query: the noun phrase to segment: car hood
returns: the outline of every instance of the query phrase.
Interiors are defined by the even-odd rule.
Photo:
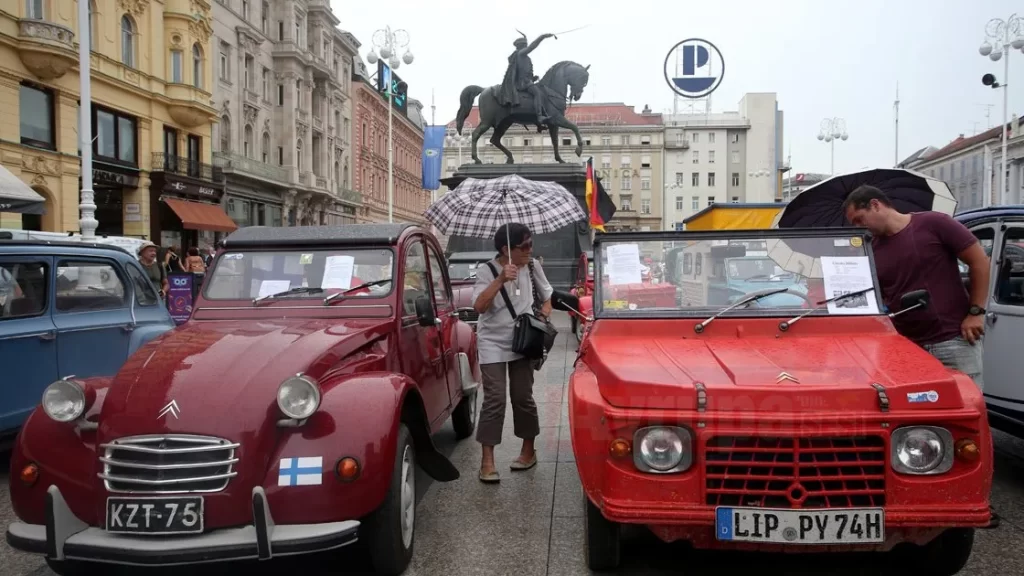
[[[696,405],[696,383],[702,383],[707,391],[708,411],[779,411],[799,412],[864,410],[878,412],[879,396],[873,384],[882,384],[892,408],[961,408],[964,404],[951,372],[927,352],[894,332],[865,335],[837,335],[798,337],[755,336],[717,339],[622,336],[604,337],[598,332],[590,336],[587,364],[597,376],[603,397],[613,406],[630,407],[693,409]]]
[[[300,372],[318,378],[337,366],[359,349],[387,334],[391,320],[365,319],[339,321],[300,320],[191,321],[151,342],[132,355],[114,378],[102,408],[99,433],[102,440],[130,435],[178,432],[209,435],[238,441],[275,423],[281,417],[276,405],[276,389],[285,378]],[[174,410],[166,410],[173,401]]]

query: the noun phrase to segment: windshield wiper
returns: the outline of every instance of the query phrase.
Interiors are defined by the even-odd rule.
[[[253,306],[264,300],[272,299],[286,295],[321,292],[324,290],[319,287],[296,287],[288,290],[255,298],[252,301]]]
[[[325,306],[329,305],[332,302],[342,299],[350,292],[365,288],[390,282],[393,280],[389,278],[387,279],[381,279],[367,282],[334,294],[325,297],[323,302]]]
[[[704,321],[694,326],[695,333],[702,333],[706,326],[711,323],[714,319],[731,310],[738,307],[761,299],[773,295],[788,291],[790,287],[784,287],[755,293],[721,310]]]
[[[818,306],[865,294],[874,290],[874,286],[873,287],[838,296],[822,301],[816,303]],[[793,318],[787,321],[780,322],[779,327],[780,331],[787,331],[791,325],[801,319],[821,309],[819,308],[812,308],[812,309]]]

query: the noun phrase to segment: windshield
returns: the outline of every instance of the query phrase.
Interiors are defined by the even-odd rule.
[[[204,284],[204,298],[216,300],[252,300],[294,290],[281,298],[317,298],[322,300],[325,296],[370,282],[377,284],[344,295],[348,299],[385,296],[392,288],[390,280],[393,276],[393,251],[385,248],[361,249],[270,251],[228,251],[217,259]],[[295,290],[295,288],[307,287],[314,290]]]
[[[772,292],[728,311],[724,315],[784,316],[809,310],[817,314],[880,314],[877,290],[827,304],[818,304],[829,298],[877,287],[870,258],[863,238],[840,233],[824,237],[818,233],[795,237],[766,230],[763,238],[752,241],[747,233],[742,240],[732,240],[715,233],[715,239],[676,241],[660,236],[655,240],[602,241],[600,246],[602,277],[596,289],[595,301],[602,316],[628,317],[677,316],[707,317],[750,296],[765,292]],[[645,255],[650,256],[653,266],[674,270],[664,281],[645,275]]]
[[[451,262],[449,265],[449,278],[452,280],[461,280],[475,277],[478,264],[475,262]]]

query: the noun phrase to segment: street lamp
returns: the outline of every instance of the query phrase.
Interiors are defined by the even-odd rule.
[[[1009,190],[1007,174],[1007,138],[1008,90],[1007,85],[1009,66],[1009,57],[1010,49],[1020,49],[1024,52],[1024,39],[1021,18],[1013,13],[1007,20],[993,19],[988,22],[985,27],[986,39],[980,47],[978,52],[983,56],[988,56],[993,62],[1002,59],[1005,50],[1003,81],[1001,85],[992,74],[983,75],[983,84],[996,88],[1003,87],[1002,153],[1001,168],[1000,193],[1003,205],[1009,203]]]
[[[472,138],[468,132],[471,132],[471,127],[467,126],[463,128],[466,133],[461,135],[456,132],[454,128],[448,128],[446,142],[450,146],[456,146],[458,150],[458,166],[463,165],[462,149],[463,145],[468,145],[471,141]]]
[[[830,174],[834,176],[834,145],[837,140],[847,141],[848,137],[845,120],[841,118],[835,117],[822,120],[819,133],[816,139],[829,143],[831,147],[831,167]]]
[[[389,27],[375,31],[372,39],[373,47],[367,54],[367,61],[373,66],[380,60],[386,60],[390,70],[398,70],[402,61],[409,66],[415,61],[412,52],[408,49],[409,41],[409,33],[403,29],[393,30]],[[391,81],[388,77],[387,87],[388,103],[388,219],[389,223],[393,222],[394,177],[393,160],[394,151],[393,134],[393,93]],[[405,51],[399,61],[398,52],[404,47]]]

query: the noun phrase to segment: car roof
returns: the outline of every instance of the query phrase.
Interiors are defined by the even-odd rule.
[[[968,210],[955,214],[953,218],[962,223],[972,223],[981,220],[1000,218],[1020,218],[1024,217],[1024,205],[1019,204],[1017,205],[1000,205]]]
[[[270,247],[274,246],[287,247],[386,244],[395,245],[404,232],[418,226],[412,223],[398,223],[390,224],[368,223],[326,226],[269,227],[263,226],[254,226],[241,228],[229,235],[223,242],[223,246],[228,249],[242,247]]]
[[[495,257],[495,252],[490,252],[478,251],[476,252],[454,252],[448,256],[448,261],[457,260],[477,261],[484,260],[490,260]]]
[[[105,253],[112,252],[117,255],[133,257],[129,251],[118,245],[80,241],[29,240],[20,240],[0,239],[0,252],[15,253],[38,253],[42,252],[72,254],[86,254],[101,251]]]

